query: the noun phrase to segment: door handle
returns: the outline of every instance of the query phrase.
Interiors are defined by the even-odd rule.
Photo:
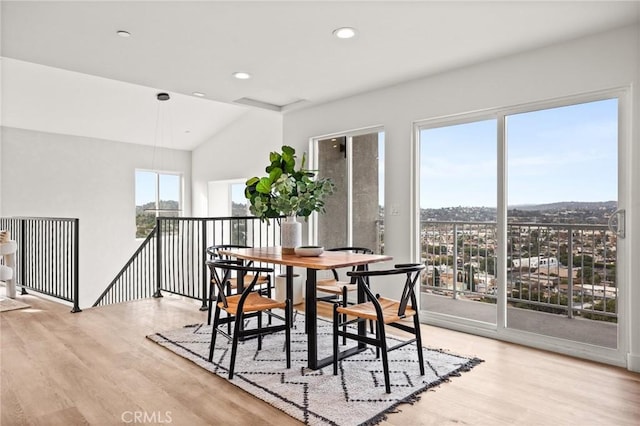
[[[610,231],[614,233],[621,238],[625,238],[625,209],[618,209],[613,212],[608,221],[608,227]]]

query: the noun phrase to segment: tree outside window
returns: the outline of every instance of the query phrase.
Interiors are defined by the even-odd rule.
[[[182,176],[178,174],[164,173],[150,171],[136,170],[136,189],[136,238],[144,238],[153,230],[157,216],[172,217],[179,216],[181,211],[182,180]]]

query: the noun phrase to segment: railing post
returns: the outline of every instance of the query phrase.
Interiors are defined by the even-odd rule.
[[[153,295],[154,298],[158,298],[163,297],[161,293],[161,287],[162,257],[161,234],[161,220],[158,216],[156,219],[156,291]]]
[[[202,219],[202,231],[201,229],[202,237],[202,304],[200,308],[201,311],[209,310],[208,309],[209,296],[207,290],[208,285],[207,278],[207,254],[206,250],[207,246],[207,230],[206,219]]]
[[[567,295],[568,299],[567,303],[568,313],[568,318],[573,318],[573,227],[569,225],[568,228],[568,255],[567,276],[568,282]]]
[[[73,301],[74,305],[71,313],[81,312],[81,309],[79,307],[79,218],[75,218],[73,222],[74,230],[74,236],[73,245],[74,253],[73,257],[74,261],[73,276]]]
[[[25,265],[26,251],[25,230],[26,226],[26,219],[18,219],[20,222],[20,257],[19,261],[20,267],[20,277],[21,295],[28,294],[25,287],[26,279],[26,269]]]
[[[458,256],[457,237],[457,225],[455,222],[453,225],[453,263],[454,261],[453,270],[453,299],[457,299],[457,278],[458,274],[457,265]]]

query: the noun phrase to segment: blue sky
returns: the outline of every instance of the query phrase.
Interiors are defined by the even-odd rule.
[[[136,205],[141,205],[155,201],[156,193],[156,172],[142,171],[138,170],[136,173]],[[180,175],[162,174],[160,176],[160,200],[180,200]]]
[[[247,203],[247,199],[244,195],[244,191],[246,186],[243,182],[239,184],[235,184],[231,185],[232,201],[237,202],[235,203],[245,204]]]
[[[562,201],[602,201],[617,200],[617,99],[612,99],[507,116],[508,205],[538,204]],[[420,204],[422,208],[433,208],[463,206],[476,206],[497,207],[497,125],[494,119],[421,131],[421,162]]]

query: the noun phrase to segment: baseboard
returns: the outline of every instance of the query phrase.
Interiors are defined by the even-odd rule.
[[[627,369],[630,371],[636,372],[640,372],[640,355],[636,354],[629,353],[627,356]]]

